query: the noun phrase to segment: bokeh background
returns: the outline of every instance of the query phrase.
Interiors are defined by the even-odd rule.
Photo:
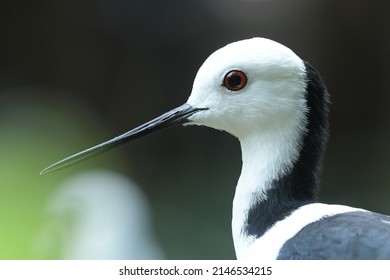
[[[142,231],[143,226],[128,225],[127,220],[148,216],[148,231],[163,253],[159,257],[171,259],[231,259],[235,258],[230,228],[231,204],[241,165],[239,145],[235,139],[224,133],[200,127],[175,128],[150,136],[92,160],[56,173],[40,176],[40,169],[64,157],[113,137],[185,102],[191,90],[193,79],[199,67],[210,53],[232,41],[258,36],[271,38],[288,46],[321,71],[332,95],[331,136],[326,155],[320,198],[322,202],[347,204],[390,214],[390,30],[390,1],[304,0],[192,0],[182,1],[139,0],[21,1],[1,0],[0,8],[0,259],[93,258],[89,255],[69,254],[76,239],[84,236],[73,234],[86,210],[100,225],[86,229],[97,244],[107,243],[109,234],[100,234],[108,229],[116,230],[113,224],[104,224],[104,220],[124,220],[115,224]],[[92,169],[110,170],[135,182],[147,205],[133,211],[134,217],[112,213],[104,218],[98,218],[121,202],[107,190],[99,195],[90,187],[83,195],[63,198],[71,205],[60,213],[53,210],[55,198],[72,178]],[[132,258],[122,254],[127,247],[115,246],[122,253],[99,256],[103,258]],[[93,205],[84,202],[94,196],[98,197]],[[124,213],[127,208],[119,208],[118,213]],[[117,242],[127,243],[124,237]],[[136,205],[130,199],[128,205]]]

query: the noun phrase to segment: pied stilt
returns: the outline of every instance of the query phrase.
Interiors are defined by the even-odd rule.
[[[233,202],[232,230],[236,254],[239,259],[257,258],[262,259],[390,259],[390,217],[360,209],[339,205],[330,205],[317,202],[316,196],[323,153],[328,136],[328,115],[329,95],[319,73],[308,63],[300,58],[288,48],[276,42],[262,38],[255,38],[230,44],[214,52],[200,68],[195,78],[191,95],[186,103],[120,136],[67,158],[44,169],[42,173],[50,172],[109,150],[126,142],[146,135],[160,129],[182,124],[203,125],[228,132],[238,138],[241,144],[243,164]]]

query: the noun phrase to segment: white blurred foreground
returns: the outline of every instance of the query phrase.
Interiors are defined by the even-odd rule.
[[[37,237],[35,252],[39,258],[78,259],[88,259],[92,260],[103,259],[161,259],[165,257],[155,238],[152,224],[150,207],[145,196],[138,186],[127,178],[114,172],[96,170],[83,173],[72,177],[57,188],[48,200],[45,212],[47,219]]]

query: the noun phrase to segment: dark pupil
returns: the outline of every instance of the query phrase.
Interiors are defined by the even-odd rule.
[[[239,75],[233,74],[231,74],[228,78],[228,84],[231,88],[235,88],[240,86],[242,81],[242,79]]]

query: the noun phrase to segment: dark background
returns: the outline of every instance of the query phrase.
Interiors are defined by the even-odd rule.
[[[331,136],[326,155],[320,198],[322,202],[346,204],[390,214],[390,125],[390,1],[300,0],[295,1],[217,0],[165,1],[155,0],[7,1],[0,2],[0,223],[0,259],[40,258],[30,252],[34,237],[42,222],[42,207],[55,186],[73,174],[91,168],[111,169],[129,176],[142,187],[151,202],[156,236],[169,259],[233,259],[234,253],[230,228],[231,204],[241,165],[238,141],[229,135],[205,128],[176,128],[153,135],[88,162],[54,174],[38,176],[42,168],[64,157],[117,135],[185,102],[191,91],[193,79],[199,67],[212,52],[230,42],[257,36],[270,38],[286,45],[317,68],[322,74],[332,95],[331,120]]]

